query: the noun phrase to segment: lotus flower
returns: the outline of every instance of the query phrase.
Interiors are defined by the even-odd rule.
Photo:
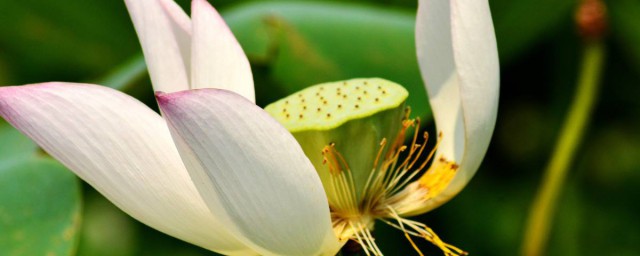
[[[54,82],[21,86],[0,87],[0,116],[38,143],[41,147],[131,216],[160,231],[198,246],[224,254],[247,255],[335,255],[347,238],[373,244],[373,239],[359,236],[369,234],[368,226],[354,232],[352,237],[343,237],[336,229],[334,215],[319,173],[292,134],[266,112],[255,105],[252,75],[246,56],[219,14],[204,0],[193,0],[191,19],[172,0],[125,0],[141,42],[162,116],[131,97],[117,91],[97,85]],[[444,160],[435,162],[421,178],[405,185],[395,198],[410,206],[394,217],[414,215],[433,209],[458,193],[473,175],[484,156],[495,123],[498,86],[498,61],[494,35],[487,1],[468,2],[420,0],[416,33],[419,62],[429,93],[439,133],[443,134],[436,156]],[[434,173],[450,175],[448,182],[428,182]],[[367,253],[381,254],[376,246],[366,245]],[[449,254],[451,248],[433,241]]]

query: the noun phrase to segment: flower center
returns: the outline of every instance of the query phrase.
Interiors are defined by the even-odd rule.
[[[449,185],[457,169],[457,165],[440,157],[428,168],[428,164],[434,155],[436,146],[431,150],[426,150],[428,133],[420,134],[419,120],[409,119],[410,110],[404,106],[408,93],[402,86],[386,80],[376,78],[372,79],[358,79],[315,85],[269,105],[265,109],[293,134],[316,169],[322,181],[330,206],[335,234],[342,240],[351,239],[357,241],[368,255],[381,255],[372,235],[375,220],[380,220],[403,231],[416,250],[421,252],[409,237],[413,236],[426,239],[442,249],[448,255],[458,255],[464,252],[443,242],[426,225],[402,217],[421,213],[421,209]],[[423,142],[419,145],[418,138],[423,136]],[[404,145],[408,138],[411,144]],[[414,133],[408,132],[413,127]]]
[[[400,130],[394,140],[389,143],[386,139],[382,140],[371,171],[362,194],[362,201],[358,202],[355,196],[354,181],[348,162],[335,148],[335,144],[328,145],[323,149],[324,161],[332,175],[332,181],[333,193],[338,194],[338,200],[330,201],[334,230],[340,239],[353,239],[363,246],[367,255],[382,255],[371,234],[374,219],[380,220],[402,231],[418,253],[423,255],[410,237],[416,237],[423,238],[442,249],[445,255],[463,255],[467,253],[444,242],[425,224],[404,218],[441,193],[453,178],[458,167],[455,163],[440,158],[425,171],[424,170],[434,155],[437,145],[426,153],[428,133],[423,133],[423,143],[418,145],[419,125],[419,119],[415,120],[404,119]],[[404,144],[407,132],[410,128],[415,129],[409,146]],[[415,181],[419,174],[423,175]]]
[[[330,202],[337,200],[339,195],[333,193],[331,172],[324,163],[322,151],[325,146],[334,143],[336,148],[348,160],[354,180],[356,202],[362,201],[361,194],[367,179],[372,169],[379,142],[384,138],[394,137],[400,127],[404,113],[404,103],[409,94],[402,86],[383,79],[374,78],[372,79],[357,79],[321,84],[313,86],[291,95],[267,106],[265,110],[269,113],[293,134],[318,172]]]

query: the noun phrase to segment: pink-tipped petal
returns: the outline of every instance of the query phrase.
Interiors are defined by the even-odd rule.
[[[63,83],[47,83],[22,86],[0,87],[0,116],[31,138],[50,154],[95,188],[125,212],[144,223],[167,234],[208,249],[224,253],[237,253],[248,252],[247,248],[227,232],[225,226],[211,214],[193,183],[180,158],[164,120],[152,110],[129,96],[108,88],[94,85]]]
[[[430,208],[434,208],[447,201],[455,195],[467,184],[478,168],[486,152],[496,122],[499,87],[499,66],[496,42],[489,6],[487,0],[469,1],[441,0],[420,0],[416,26],[416,44],[418,52],[418,59],[423,77],[425,81],[438,130],[443,136],[437,154],[459,163],[458,173],[452,182]]]
[[[168,15],[166,9],[171,9],[174,13],[176,8],[166,8],[161,5],[160,0],[125,0],[128,9],[141,44],[153,86],[156,91],[174,92],[189,89],[188,65],[184,65],[189,59],[185,59],[183,53],[189,53],[190,49],[181,48],[182,43],[178,43],[185,40],[179,31],[179,24]],[[181,14],[176,14],[172,17],[177,17],[182,16]],[[165,4],[166,7],[172,4]]]
[[[156,94],[159,104],[166,118],[179,151],[201,194],[217,217],[230,223],[234,228],[230,229],[233,234],[259,253],[269,255],[305,255],[334,254],[338,251],[337,240],[332,230],[328,203],[320,180],[313,167],[292,135],[260,108],[241,96],[229,91],[213,89],[201,89],[168,94]]]
[[[191,84],[191,89],[202,88],[216,88],[232,91],[241,95],[255,103],[255,98],[253,84],[253,79],[249,62],[240,45],[222,18],[214,8],[205,0],[193,0],[192,5],[192,19],[193,25],[192,50],[191,61],[192,59]]]

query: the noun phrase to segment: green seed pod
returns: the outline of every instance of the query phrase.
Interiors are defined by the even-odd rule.
[[[314,165],[321,179],[330,202],[337,199],[334,187],[330,186],[331,172],[337,172],[349,169],[353,176],[355,191],[358,202],[362,200],[361,194],[373,167],[382,139],[393,141],[401,128],[401,123],[405,115],[405,102],[408,96],[407,90],[395,83],[379,78],[355,79],[315,85],[293,94],[267,106],[265,110],[269,113],[294,135],[302,147],[305,153]],[[326,146],[332,146],[340,153],[338,161],[331,161],[335,165],[327,164],[323,153]]]

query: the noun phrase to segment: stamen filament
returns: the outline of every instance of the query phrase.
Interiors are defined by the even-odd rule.
[[[393,218],[397,220],[399,225],[391,225],[401,230],[406,234],[411,234],[415,236],[424,238],[428,241],[440,248],[447,256],[467,255],[467,253],[461,250],[456,247],[446,243],[441,240],[433,231],[433,230],[424,224],[419,222],[413,221],[400,217],[395,210],[391,207],[389,207],[389,212]],[[409,232],[404,228],[404,224],[416,231],[418,234],[413,232]],[[413,241],[410,242],[413,243]]]
[[[425,157],[429,136],[427,132],[423,133],[424,141],[418,145],[418,138],[420,133],[420,119],[412,120],[404,119],[400,130],[391,143],[385,138],[380,141],[378,150],[371,170],[361,191],[356,191],[356,182],[347,160],[336,148],[334,143],[325,146],[322,151],[324,162],[329,168],[331,187],[334,195],[329,200],[331,206],[334,230],[341,239],[353,239],[361,245],[367,255],[382,255],[370,230],[371,221],[379,219],[393,227],[402,231],[413,248],[420,255],[424,255],[411,237],[420,237],[440,248],[448,256],[466,255],[466,252],[444,242],[428,227],[422,223],[403,218],[400,214],[408,214],[419,209],[446,188],[453,178],[457,167],[455,163],[440,157],[439,162],[432,161],[443,134],[439,135],[434,147]],[[415,128],[409,145],[404,145],[405,135],[409,128]],[[427,171],[423,173],[426,165],[434,162]],[[417,181],[413,180],[420,174],[424,174]],[[386,220],[395,219],[397,223]],[[361,196],[356,192],[362,192]]]
[[[369,241],[363,242],[363,240],[360,236],[359,232],[355,232],[354,234],[356,237],[357,242],[362,246],[363,246],[364,251],[367,256],[371,256],[370,255],[369,251],[371,251]],[[352,229],[357,230],[356,227],[355,228],[352,222],[349,223],[352,228]]]
[[[421,256],[423,256],[423,254],[411,238],[409,234],[405,228],[401,221],[398,221],[399,227],[399,229],[403,232],[405,236],[412,246],[417,253]],[[394,215],[394,217],[400,218],[398,215],[391,206],[387,206],[388,210]]]

